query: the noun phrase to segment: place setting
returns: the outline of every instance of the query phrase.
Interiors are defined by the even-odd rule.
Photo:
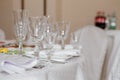
[[[60,64],[64,64],[69,63],[69,60],[76,57],[80,57],[82,54],[82,46],[76,44],[79,42],[75,40],[78,38],[76,38],[72,35],[71,34],[71,39],[72,39],[71,43],[67,44],[65,42],[69,34],[70,28],[70,23],[68,22],[63,21],[59,22],[54,22],[50,20],[53,20],[49,18],[52,18],[47,16],[37,17],[29,17],[29,13],[28,12],[24,10],[24,11],[19,10],[14,12],[14,28],[15,40],[6,40],[6,41],[2,43],[2,41],[0,44],[2,44],[0,50],[0,56],[2,56],[1,60],[0,61],[1,64],[0,65],[1,70],[0,71],[3,72],[10,74],[19,74],[24,73],[27,71],[31,71],[37,69],[43,69],[47,67],[51,67]]]

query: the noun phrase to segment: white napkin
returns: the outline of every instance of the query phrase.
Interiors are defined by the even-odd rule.
[[[63,50],[55,51],[52,55],[51,59],[57,61],[62,61],[63,62],[64,61],[65,63],[66,60],[71,58],[75,56],[79,56],[80,55],[79,50],[75,50],[73,49],[71,50]]]
[[[43,50],[39,52],[39,58],[42,59],[47,59],[48,50]]]
[[[73,46],[71,44],[67,44],[66,46],[65,44],[65,49],[73,49]]]
[[[71,58],[75,56],[79,56],[80,55],[80,51],[75,49],[69,49],[71,50],[67,49],[65,50],[56,50],[50,53],[51,57],[51,60],[64,62],[68,59]],[[40,51],[39,56],[39,57],[43,59],[47,59],[47,55],[50,54],[48,52],[50,51],[42,50],[44,51]]]
[[[17,73],[24,73],[25,71],[26,70],[22,67],[12,62],[8,61],[3,61],[1,64],[2,70],[3,70],[8,73],[10,74]]]
[[[27,70],[25,69],[29,69],[33,67],[38,63],[37,59],[33,59],[29,60],[30,61],[23,63],[25,64],[18,64],[11,61],[2,61],[1,66],[3,71],[4,71],[10,74],[17,73],[23,73]]]
[[[21,66],[25,68],[25,69],[29,69],[35,66],[36,64],[37,66],[38,61],[35,57],[34,59],[32,59],[25,63],[19,66]]]
[[[32,51],[26,51],[24,55],[29,57],[34,58],[35,57],[34,54],[34,50]]]
[[[75,56],[79,56],[80,55],[80,51],[76,49],[69,49],[67,50],[56,50],[53,54],[53,56],[73,56],[71,57]]]
[[[57,44],[54,44],[53,49],[60,50],[61,49],[61,45]]]
[[[57,44],[54,44],[53,49],[60,50],[62,48],[61,45]],[[66,46],[65,44],[65,49],[73,49],[73,46],[71,44],[67,44]]]

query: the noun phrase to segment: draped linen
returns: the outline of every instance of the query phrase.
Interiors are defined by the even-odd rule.
[[[79,42],[79,46],[80,44],[83,48],[83,52],[85,59],[84,67],[82,68],[85,75],[86,75],[85,79],[86,77],[86,80],[100,80],[101,78],[102,69],[106,53],[107,49],[107,36],[104,30],[101,29],[91,25],[87,26],[86,26],[81,29],[80,29],[74,33],[78,36],[80,36],[79,39],[80,37]]]

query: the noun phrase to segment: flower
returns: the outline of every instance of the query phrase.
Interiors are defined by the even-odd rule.
[[[0,48],[0,53],[7,53],[8,52],[8,48]]]
[[[11,54],[18,54],[19,52],[20,51],[16,49],[12,50],[8,48],[0,48],[0,53]],[[23,54],[25,54],[25,51],[23,51]]]

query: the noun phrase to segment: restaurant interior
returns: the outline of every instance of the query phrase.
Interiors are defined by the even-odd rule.
[[[120,80],[120,0],[91,0],[93,1],[85,0],[0,0],[0,80],[58,80]]]

